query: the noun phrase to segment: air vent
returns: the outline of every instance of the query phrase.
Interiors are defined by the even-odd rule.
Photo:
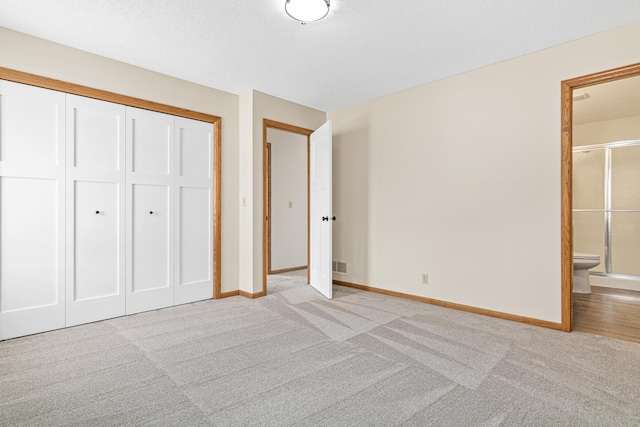
[[[334,273],[341,274],[347,274],[347,263],[344,262],[334,261],[332,263],[332,270]]]
[[[590,98],[590,95],[586,92],[582,92],[584,93],[574,93],[573,96],[573,101],[578,101],[585,100]]]

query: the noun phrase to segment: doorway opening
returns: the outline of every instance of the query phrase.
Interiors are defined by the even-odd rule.
[[[310,135],[314,132],[311,130],[267,119],[263,119],[263,207],[263,255],[263,295],[267,295],[268,274],[288,273],[298,276],[305,273],[301,271],[306,268],[306,283],[309,283],[310,275],[308,267],[310,263],[310,181],[309,177],[310,165]],[[306,265],[292,265],[284,268],[279,259],[275,259],[273,250],[274,238],[272,233],[277,232],[281,227],[273,222],[273,215],[277,214],[276,210],[282,212],[281,205],[283,201],[279,201],[278,209],[274,209],[272,205],[274,169],[272,164],[274,159],[274,147],[273,142],[269,140],[270,135],[275,133],[291,134],[304,137],[297,140],[305,143],[306,171],[303,177],[306,193],[304,199],[306,215],[306,236],[297,237],[305,237]],[[286,204],[284,208],[285,212],[293,212],[296,206],[299,207],[300,200],[288,200],[293,198],[289,197],[284,200]],[[276,236],[281,243],[283,236]],[[301,220],[298,214],[297,221]]]
[[[562,313],[562,331],[570,331],[574,329],[573,263],[574,249],[574,194],[573,185],[574,163],[574,97],[585,96],[576,92],[593,86],[616,81],[632,77],[640,76],[640,63],[567,80],[562,82],[562,96],[561,100],[562,124],[561,156],[562,160],[561,173],[561,192],[562,196],[561,201],[562,208],[561,231]],[[581,304],[585,302],[578,296],[574,299]],[[602,262],[610,262],[611,258],[609,254]],[[605,207],[604,214],[609,215],[612,213]],[[604,272],[610,271],[612,266],[608,265]],[[606,236],[611,236],[609,229]],[[578,309],[585,307],[578,305]]]

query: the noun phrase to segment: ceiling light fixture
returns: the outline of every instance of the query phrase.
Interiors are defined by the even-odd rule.
[[[290,17],[303,23],[317,21],[323,19],[328,14],[330,5],[329,4],[329,0],[285,0],[285,11]]]

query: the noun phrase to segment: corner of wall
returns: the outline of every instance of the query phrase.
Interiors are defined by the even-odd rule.
[[[253,164],[253,90],[240,95],[239,100],[239,162],[238,166],[239,176],[239,245],[238,282],[239,290],[250,293],[254,293],[253,275],[254,255],[253,222],[253,175],[254,171]]]

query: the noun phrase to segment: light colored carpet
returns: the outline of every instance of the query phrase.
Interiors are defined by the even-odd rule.
[[[306,270],[269,277],[269,296],[256,300],[235,297],[217,301],[206,301],[0,342],[0,426],[112,425],[331,426],[640,426],[640,344],[578,333],[563,333],[338,286],[334,286],[334,300],[327,300],[305,284]]]

